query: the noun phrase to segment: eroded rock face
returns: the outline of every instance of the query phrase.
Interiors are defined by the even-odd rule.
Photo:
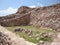
[[[32,10],[34,9],[24,6],[21,6],[16,13],[23,14],[27,13]]]
[[[1,22],[0,23],[2,26],[19,26],[24,25],[28,25],[28,24],[30,21],[30,15],[26,15],[28,16],[18,17],[20,16],[9,19],[4,20]]]
[[[51,28],[55,30],[60,30],[60,4],[56,4],[58,5],[49,6],[49,7],[38,8],[37,10],[32,12],[30,16],[31,16],[30,19],[30,24],[35,26],[42,27],[47,27]]]
[[[10,42],[10,37],[9,39],[8,35],[6,35],[1,32],[0,33],[0,45],[11,45],[12,42]]]
[[[13,14],[6,16],[0,17],[0,25],[5,26],[17,26],[24,25],[28,25],[28,24],[30,21],[30,13],[28,14],[24,14],[27,13],[32,10],[31,8],[24,6],[22,6],[22,8],[21,6],[15,14]]]
[[[58,4],[46,7],[34,8],[35,9],[27,7],[24,6],[18,9],[18,11],[14,14],[8,16],[0,17],[0,25],[5,26],[16,26],[27,25],[29,25],[27,24],[36,26],[41,27],[47,27],[51,28],[55,30],[58,30],[59,32],[60,28],[60,3]]]

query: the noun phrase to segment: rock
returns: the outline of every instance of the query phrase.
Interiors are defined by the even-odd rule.
[[[24,30],[21,28],[16,28],[15,27],[14,32],[22,32]]]
[[[26,34],[31,35],[32,34],[32,30],[28,29],[26,29],[25,32]]]
[[[48,32],[48,36],[54,38],[58,35],[57,34],[53,32],[50,32],[49,34]]]
[[[28,36],[31,37],[33,36]]]
[[[51,45],[51,42],[44,42],[43,43],[39,43],[36,45]]]
[[[35,38],[40,37],[40,36],[41,35],[37,34],[36,33]]]
[[[43,44],[45,42],[41,40],[42,41],[38,41]]]
[[[39,42],[40,44],[44,44],[44,41],[40,40]]]
[[[4,34],[1,32],[0,33],[0,45],[11,45],[12,42],[10,41],[9,37],[8,37]]]
[[[35,38],[38,40],[41,38],[39,37]]]

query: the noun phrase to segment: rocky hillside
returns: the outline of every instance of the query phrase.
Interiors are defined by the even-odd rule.
[[[39,8],[31,13],[30,20],[30,24],[36,26],[43,27],[47,27],[51,28],[55,30],[60,30],[60,4],[55,4],[57,5],[54,5],[46,7]]]
[[[48,27],[53,29],[58,30],[60,29],[60,2],[59,4],[55,4],[51,6],[43,7],[34,8],[30,8],[25,6],[20,7],[16,13],[15,14],[7,15],[9,16],[0,17],[0,24],[3,26],[14,26],[27,25],[32,25],[40,27]]]
[[[30,15],[29,14],[25,14],[27,13],[32,10],[34,10],[30,8],[25,6],[22,6],[22,8],[21,6],[15,14],[7,15],[9,16],[0,17],[0,23],[2,26],[14,26],[27,25],[30,21]],[[25,15],[26,15],[26,16],[25,17]],[[12,24],[13,24],[14,25],[12,25]]]

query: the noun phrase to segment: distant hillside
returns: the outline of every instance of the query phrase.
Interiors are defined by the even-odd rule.
[[[45,7],[31,8],[24,6],[20,7],[16,13],[15,14],[7,15],[9,16],[0,17],[0,24],[3,26],[14,26],[27,25],[32,25],[40,27],[48,27],[53,29],[58,30],[60,29],[60,4],[56,4],[54,5]]]

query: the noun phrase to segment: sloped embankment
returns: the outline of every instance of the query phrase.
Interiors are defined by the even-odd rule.
[[[4,34],[5,36],[4,36],[3,37],[1,36],[0,38],[3,38],[3,41],[1,40],[0,41],[2,41],[2,43],[0,43],[0,44],[2,44],[2,45],[37,45],[29,42],[30,42],[26,41],[23,38],[20,38],[19,36],[17,36],[15,34],[2,27],[2,26],[0,26],[0,31],[2,36]],[[5,39],[4,37],[6,37]],[[7,37],[6,36],[7,36]],[[7,40],[6,40],[7,39]],[[8,40],[9,39],[9,40]],[[7,42],[8,42],[8,43]],[[7,43],[7,44],[6,43]],[[10,43],[10,44],[9,44]]]

